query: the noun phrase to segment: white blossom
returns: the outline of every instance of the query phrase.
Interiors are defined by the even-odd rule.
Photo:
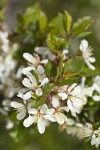
[[[42,105],[39,109],[32,108],[28,111],[29,115],[29,117],[24,120],[23,124],[25,127],[29,127],[30,126],[34,123],[37,123],[37,126],[40,134],[43,134],[45,132],[45,128],[47,125],[47,121],[44,116],[46,116],[44,115],[48,113],[48,108],[46,104]]]
[[[30,97],[30,93],[28,92],[29,93],[24,94],[26,95],[18,94],[18,98],[19,97],[23,99],[23,103],[21,103],[14,101],[11,102],[11,107],[16,108],[14,109],[18,111],[16,112],[18,112],[16,117],[17,117],[18,120],[22,120],[26,115],[27,111],[30,110],[32,103],[25,100],[28,100]]]
[[[80,45],[80,49],[82,52],[83,57],[87,65],[91,70],[95,70],[95,67],[91,64],[93,63],[97,60],[92,56],[92,49],[89,47],[88,42],[88,40],[87,42],[84,38],[84,40],[82,40]]]

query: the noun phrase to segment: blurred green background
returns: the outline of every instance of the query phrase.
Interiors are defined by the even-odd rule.
[[[9,27],[9,29],[11,32],[16,25],[16,14],[20,11],[24,12],[23,11],[30,5],[36,3],[34,2],[39,2],[41,5],[41,7],[47,15],[49,19],[51,19],[56,16],[58,12],[63,12],[63,10],[67,10],[72,16],[74,20],[76,20],[81,17],[84,16],[90,16],[94,19],[94,23],[91,28],[91,29],[93,33],[87,37],[85,37],[89,40],[90,46],[91,44],[94,49],[95,56],[97,59],[97,64],[96,64],[100,69],[100,0],[9,0],[9,2],[6,6],[6,14],[5,12],[6,17],[6,21]],[[36,132],[32,131],[33,134],[31,135],[29,130],[22,127],[19,135],[19,139],[15,142],[14,139],[10,137],[9,132],[5,130],[5,128],[4,123],[0,124],[0,150],[94,150],[95,148],[91,146],[90,146],[89,142],[87,143],[83,141],[80,141],[74,137],[68,135],[64,132],[59,132],[58,130],[58,126],[53,124],[46,130],[45,134],[41,135]],[[16,132],[12,135],[15,136]],[[34,126],[31,127],[34,128]]]

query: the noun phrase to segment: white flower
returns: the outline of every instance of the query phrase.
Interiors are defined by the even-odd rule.
[[[91,145],[96,145],[94,146],[98,147],[100,143],[100,131],[99,127],[98,130],[94,130],[92,126],[92,124],[88,123],[87,122],[85,127],[83,127],[84,133],[84,138],[88,138],[88,140],[91,139]]]
[[[80,123],[75,123],[77,124],[72,125],[74,124],[67,126],[66,125],[66,130],[67,134],[71,134],[72,136],[76,136],[77,138],[81,140],[82,139],[84,138],[83,125]]]
[[[36,95],[41,96],[43,92],[42,91],[41,86],[43,86],[49,82],[48,78],[44,78],[40,85],[39,86],[36,79],[31,73],[27,73],[26,76],[29,78],[24,78],[22,82],[23,85],[28,88],[34,91],[35,91]]]
[[[60,107],[57,109],[50,109],[52,110],[52,114],[51,115],[49,114],[50,115],[46,114],[45,117],[45,118],[53,122],[56,122],[61,125],[65,122],[67,121],[67,117],[64,115],[65,114],[60,111],[64,111],[68,112],[69,110],[67,106],[62,106],[64,107]]]
[[[93,86],[89,87],[86,87],[85,85],[86,77],[82,77],[80,87],[81,85],[81,88],[82,92],[81,92],[83,96],[90,97],[92,97],[94,89]]]
[[[30,101],[29,103],[25,101],[28,100],[30,97],[30,93],[28,92],[29,93],[24,94],[26,95],[18,94],[19,97],[23,99],[23,103],[21,103],[14,101],[11,102],[11,107],[15,108],[17,111],[18,112],[17,117],[18,120],[22,120],[26,115],[27,111],[30,109],[32,104],[31,103]]]
[[[78,84],[73,83],[75,84],[73,84],[68,88],[68,92],[67,93],[68,97],[67,100],[68,98],[67,103],[68,107],[71,112],[73,116],[76,116],[76,113],[80,113],[82,108],[83,108],[83,104],[84,106],[87,102],[87,100],[85,96],[83,96],[81,92],[82,92],[81,87],[79,86],[75,86]]]
[[[31,66],[29,70],[33,69],[33,71],[34,69],[36,73],[40,75],[43,74],[44,74],[45,71],[42,65],[43,64],[47,63],[48,60],[44,60],[40,61],[40,59],[38,55],[37,54],[34,56],[28,53],[24,53],[23,56],[29,63]],[[25,74],[25,69],[24,72]]]
[[[23,124],[25,127],[29,127],[30,126],[34,123],[37,123],[37,126],[40,134],[43,134],[45,132],[45,128],[47,125],[47,121],[44,116],[46,116],[44,115],[48,113],[48,108],[46,104],[42,105],[39,109],[32,108],[28,111],[29,115],[29,117],[24,120]]]
[[[86,40],[82,40],[80,45],[80,49],[82,52],[83,53],[83,57],[87,65],[91,70],[95,70],[95,67],[90,63],[93,63],[97,60],[93,57],[92,56],[92,49],[88,46],[88,42]]]
[[[31,98],[32,94],[32,91],[30,91],[24,94],[22,93],[19,93],[17,96],[23,99],[23,100],[27,100]]]

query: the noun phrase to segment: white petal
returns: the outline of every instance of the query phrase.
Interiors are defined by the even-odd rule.
[[[42,82],[41,81],[41,86],[43,86],[49,82],[48,78],[46,78],[48,77],[44,78]]]
[[[32,91],[30,91],[25,94],[24,95],[24,100],[26,100],[30,99],[32,95]]]
[[[67,102],[68,107],[71,112],[73,116],[76,116],[76,114],[72,105],[71,101],[69,99]]]
[[[93,63],[97,60],[93,57],[90,57],[88,58],[89,62]]]
[[[63,113],[57,112],[59,113],[55,113],[56,120],[59,125],[60,123],[60,125],[64,123],[65,119],[65,115]]]
[[[44,59],[46,60],[42,60],[41,63],[42,64],[47,64],[48,63],[48,59]]]
[[[23,85],[28,88],[32,88],[32,84],[28,78],[24,78],[22,82]]]
[[[47,106],[45,103],[44,106],[43,104],[40,110],[41,115],[42,114],[46,114],[47,112],[48,107]]]
[[[38,113],[37,109],[33,108],[30,108],[28,111],[29,114],[37,114]]]
[[[86,51],[88,48],[88,41],[86,41],[85,39],[81,41],[80,48],[81,51]]]
[[[30,81],[31,81],[33,85],[37,83],[36,79],[35,78],[31,73],[28,73],[26,74]]]
[[[52,115],[55,111],[55,109],[53,108],[49,109],[47,109],[47,113],[48,115]]]
[[[68,97],[66,93],[58,93],[58,94],[62,99],[63,100],[64,100]]]
[[[75,83],[74,83],[68,88],[68,92],[70,92],[74,89],[77,84]]]
[[[60,107],[60,102],[58,97],[57,96],[53,96],[52,99],[52,104],[54,108],[56,108]]]
[[[95,68],[89,61],[85,60],[85,61],[87,65],[91,70],[95,70]]]
[[[25,106],[21,103],[19,103],[15,101],[14,101],[12,102],[11,103],[11,107],[16,108],[23,108]]]
[[[52,122],[56,122],[56,120],[54,116],[52,115],[43,115],[44,118]]]
[[[23,124],[25,127],[29,127],[30,126],[36,121],[36,117],[34,116],[30,116],[24,120]]]
[[[24,59],[25,59],[29,62],[33,64],[37,63],[36,62],[36,60],[31,54],[27,53],[24,53],[23,55]]]
[[[93,95],[93,100],[96,101],[100,101],[100,96],[95,95],[94,97]]]
[[[22,120],[26,115],[26,110],[24,109],[22,110],[18,113],[16,117],[17,117],[18,120]]]
[[[35,67],[29,66],[25,68],[23,68],[22,73],[25,74],[29,73],[31,70],[35,70]]]
[[[42,135],[45,131],[45,125],[41,116],[38,120],[37,125],[40,135],[41,133]]]
[[[41,96],[43,92],[42,92],[41,88],[38,88],[36,91],[36,95],[39,96]]]
[[[42,65],[38,65],[37,70],[36,68],[36,73],[41,75],[41,73],[42,75],[45,71]]]
[[[59,110],[66,110],[64,111],[69,112],[69,110],[67,106],[62,106],[64,107],[61,107],[57,110],[61,111]]]

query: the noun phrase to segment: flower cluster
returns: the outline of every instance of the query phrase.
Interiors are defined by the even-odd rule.
[[[20,129],[20,124],[23,123],[23,126],[27,128],[35,124],[40,134],[43,134],[48,126],[52,123],[56,123],[61,131],[64,129],[66,133],[74,135],[80,139],[87,139],[91,140],[91,145],[95,145],[97,148],[100,144],[100,123],[99,119],[100,109],[100,78],[99,71],[96,69],[95,64],[96,59],[93,55],[93,49],[89,45],[88,41],[84,39],[80,41],[80,44],[77,48],[76,53],[72,54],[73,48],[73,44],[74,38],[81,37],[88,34],[87,30],[90,25],[92,21],[90,17],[86,17],[72,24],[72,19],[70,15],[67,11],[64,11],[64,14],[59,13],[58,17],[52,21],[47,26],[47,19],[44,13],[39,10],[39,14],[37,15],[33,12],[32,20],[25,16],[30,16],[31,8],[24,15],[19,17],[24,21],[22,23],[18,22],[18,26],[14,32],[10,34],[6,31],[1,28],[0,35],[0,95],[1,101],[0,114],[4,115],[4,119],[6,122],[6,129],[11,129],[16,130],[16,124]],[[15,116],[11,108],[12,106],[16,112]],[[32,12],[37,10],[37,6],[36,9],[32,8]],[[14,117],[17,117],[16,122]],[[45,24],[42,24],[44,20]]]
[[[33,124],[37,124],[38,129],[41,134],[45,132],[45,128],[52,122],[57,122],[60,126],[64,126],[67,125],[66,128],[67,133],[71,134],[71,133],[76,135],[81,138],[92,136],[92,138],[94,138],[94,134],[92,134],[92,128],[91,131],[91,136],[88,132],[86,128],[89,128],[86,126],[85,128],[84,124],[79,123],[75,121],[78,117],[78,114],[80,114],[83,108],[88,102],[89,98],[93,98],[95,100],[100,96],[94,95],[95,91],[98,93],[100,92],[99,90],[100,86],[98,80],[99,76],[93,78],[93,84],[90,86],[85,85],[86,79],[85,77],[82,77],[80,82],[76,83],[60,85],[59,82],[63,79],[64,75],[63,75],[56,80],[54,80],[50,77],[46,71],[46,67],[50,61],[49,57],[49,53],[50,55],[51,60],[55,61],[56,57],[49,49],[45,48],[44,51],[48,50],[48,53],[41,53],[41,52],[43,48],[38,47],[34,49],[40,54],[43,59],[42,62],[39,55],[37,54],[32,55],[28,53],[24,53],[23,55],[24,59],[28,62],[28,67],[24,67],[22,71],[25,77],[22,82],[23,86],[25,87],[27,92],[23,94],[24,93],[19,93],[18,96],[23,100],[22,104],[21,102],[17,102],[15,101],[11,102],[11,106],[17,110],[17,119],[20,120],[24,119],[23,124],[25,127],[29,127]],[[83,53],[82,57],[83,55],[84,60],[89,67],[90,69],[94,69],[94,66],[89,63],[95,62],[90,60],[94,59],[95,60],[96,59],[89,54],[91,54],[91,50],[88,46],[88,42],[86,40],[82,40],[84,41],[81,41],[80,49]],[[65,65],[64,61],[69,57],[65,55],[69,53],[68,52],[68,50],[63,50],[62,55],[64,56],[63,59],[63,68]],[[93,145],[94,143],[97,147],[98,146],[97,141],[97,135],[95,135],[95,142],[91,144]],[[75,119],[74,121],[72,118],[73,116]],[[47,57],[49,59],[44,59]],[[39,103],[38,105],[37,107],[37,103]],[[86,133],[85,135],[84,137],[84,133]],[[69,117],[70,114],[70,119]]]

